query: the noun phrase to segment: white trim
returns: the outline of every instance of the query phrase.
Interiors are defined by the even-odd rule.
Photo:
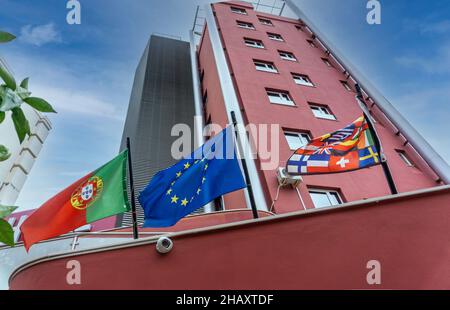
[[[241,21],[237,20],[239,21],[236,21],[239,28],[251,30],[256,30],[253,24],[249,22],[245,22]]]
[[[324,106],[313,104],[309,104],[310,107],[313,114],[316,118],[331,120],[336,120],[336,116],[333,114],[332,113],[329,108]]]
[[[255,68],[257,71],[273,73],[279,73],[274,63],[270,62],[263,61],[257,60],[253,60],[255,67]]]
[[[206,18],[214,57],[216,61],[217,70],[222,91],[229,124],[232,124],[231,112],[234,111],[239,127],[245,124],[236,92],[231,76],[226,57],[211,5],[211,4],[205,5]],[[238,130],[238,143],[244,151],[243,157],[247,164],[250,181],[252,185],[256,206],[259,210],[267,211],[268,208],[256,165],[255,161],[252,156],[253,152],[247,133],[240,130]],[[249,200],[248,191],[246,190],[246,195],[247,205],[250,209],[251,204]]]
[[[263,41],[258,39],[244,38],[244,41],[245,45],[252,48],[265,49],[265,45],[264,45]]]

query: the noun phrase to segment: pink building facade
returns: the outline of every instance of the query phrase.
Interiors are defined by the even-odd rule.
[[[355,83],[349,75],[321,45],[309,29],[300,21],[254,11],[250,4],[243,2],[227,2],[212,5],[216,25],[206,25],[198,50],[199,68],[202,84],[204,115],[206,123],[215,123],[225,126],[229,121],[225,105],[223,88],[220,81],[216,55],[213,50],[210,27],[216,27],[218,32],[245,125],[252,124],[269,124],[279,124],[281,128],[279,135],[279,154],[271,154],[280,157],[279,167],[283,167],[295,148],[311,139],[344,127],[362,115],[362,111],[356,99]],[[390,190],[381,166],[354,172],[331,175],[305,176],[299,190],[307,209],[390,195]],[[392,123],[374,103],[373,99],[367,98],[366,103],[376,123],[376,127],[395,182],[400,193],[442,185],[441,181],[430,167],[406,141]],[[281,188],[277,199],[278,183],[275,170],[261,170],[262,158],[255,161],[267,206],[277,213],[294,212],[303,208],[296,190]],[[245,204],[243,192],[225,196],[225,209],[242,208]],[[250,140],[257,145],[259,139],[250,133]]]

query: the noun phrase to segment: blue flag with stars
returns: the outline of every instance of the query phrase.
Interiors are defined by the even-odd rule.
[[[152,179],[147,187],[140,193],[139,200],[145,214],[145,221],[143,227],[169,227],[174,225],[181,219],[223,195],[246,187],[235,151],[234,135],[232,127],[228,127],[206,143],[187,158],[182,160],[173,166],[157,173]]]

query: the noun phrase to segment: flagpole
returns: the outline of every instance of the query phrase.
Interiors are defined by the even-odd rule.
[[[355,84],[357,95],[358,100],[360,101],[363,106],[361,106],[370,131],[374,139],[375,146],[380,153],[381,163],[382,167],[392,195],[399,194],[395,183],[390,169],[384,154],[382,154],[382,149],[381,142],[378,137],[377,132],[371,118],[370,113],[367,109],[361,89],[360,84]]]
[[[130,180],[131,198],[132,213],[133,229],[133,237],[135,240],[139,239],[138,231],[137,218],[136,205],[135,190],[134,183],[132,166],[131,153],[130,139],[131,138],[127,137],[128,160],[129,176]]]
[[[258,211],[256,205],[253,191],[245,158],[241,158],[241,162],[245,177],[245,180],[247,187],[248,194],[254,219],[258,219],[259,218]],[[233,132],[234,130],[236,137],[237,142],[238,140],[237,123],[236,116],[234,111],[231,111],[231,116],[233,124]]]

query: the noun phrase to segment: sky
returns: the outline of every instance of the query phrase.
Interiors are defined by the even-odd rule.
[[[5,58],[18,80],[30,76],[30,88],[34,95],[47,99],[59,113],[55,115],[49,115],[53,128],[30,174],[17,203],[21,210],[35,208],[81,177],[94,170],[115,156],[118,152],[136,66],[151,34],[166,34],[188,39],[188,31],[192,26],[196,7],[208,2],[193,0],[81,0],[81,25],[68,25],[66,21],[66,0],[0,0],[0,29],[14,33],[18,38],[15,42],[0,46],[0,55]],[[304,12],[354,65],[375,85],[448,162],[450,162],[450,140],[445,136],[450,130],[450,111],[449,107],[450,89],[450,2],[446,0],[421,1],[417,0],[381,0],[382,16],[381,25],[370,25],[366,22],[367,0],[294,0]]]

